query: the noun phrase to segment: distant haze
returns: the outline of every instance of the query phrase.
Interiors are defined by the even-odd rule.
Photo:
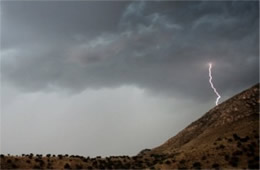
[[[208,63],[212,62],[213,83],[222,97],[220,103],[224,100],[258,82],[259,74],[259,1],[253,1],[157,1],[1,1],[0,11],[1,23],[1,143],[0,149],[1,153],[19,154],[26,153],[76,154],[86,156],[133,155],[146,148],[152,148],[161,144],[215,105],[216,96],[210,87],[208,80]]]

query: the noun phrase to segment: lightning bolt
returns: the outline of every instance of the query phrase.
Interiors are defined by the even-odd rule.
[[[217,95],[216,104],[217,107],[218,103],[218,102],[221,97],[214,86],[212,82],[212,74],[211,73],[212,65],[213,64],[209,63],[209,82],[211,86],[211,88],[215,91],[213,92]]]

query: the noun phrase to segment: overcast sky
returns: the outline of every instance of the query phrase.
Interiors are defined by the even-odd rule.
[[[213,62],[213,81],[221,96],[220,102],[258,82],[259,72],[259,2],[255,1],[244,2],[240,1],[186,1],[182,2],[178,1],[123,1],[77,1],[36,1],[1,1],[0,15],[1,21],[1,152],[15,154],[29,153],[76,154],[85,156],[132,155],[136,154],[142,149],[155,147],[161,144],[201,116],[215,105],[216,96],[208,84],[208,63]]]

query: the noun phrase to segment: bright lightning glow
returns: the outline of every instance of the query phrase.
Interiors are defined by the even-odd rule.
[[[221,97],[214,86],[212,82],[212,76],[211,71],[212,67],[212,63],[209,63],[209,82],[211,86],[211,87],[214,91],[217,96],[216,103],[217,106],[218,104],[218,102]]]

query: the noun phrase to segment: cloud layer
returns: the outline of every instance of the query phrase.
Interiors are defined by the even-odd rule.
[[[2,3],[3,26],[2,31],[2,70],[3,82],[11,83],[26,91],[33,91],[65,89],[71,92],[79,92],[88,88],[118,87],[124,85],[134,85],[155,93],[207,99],[209,95],[209,86],[207,80],[207,63],[211,61],[214,65],[213,72],[216,85],[222,93],[232,90],[241,89],[258,81],[258,45],[259,29],[258,2],[134,2],[127,4],[123,2],[116,3],[100,2],[102,5],[92,2],[68,3],[58,3],[32,2],[24,3],[6,2]],[[110,4],[107,8],[103,3]],[[94,11],[93,7],[99,10]]]

